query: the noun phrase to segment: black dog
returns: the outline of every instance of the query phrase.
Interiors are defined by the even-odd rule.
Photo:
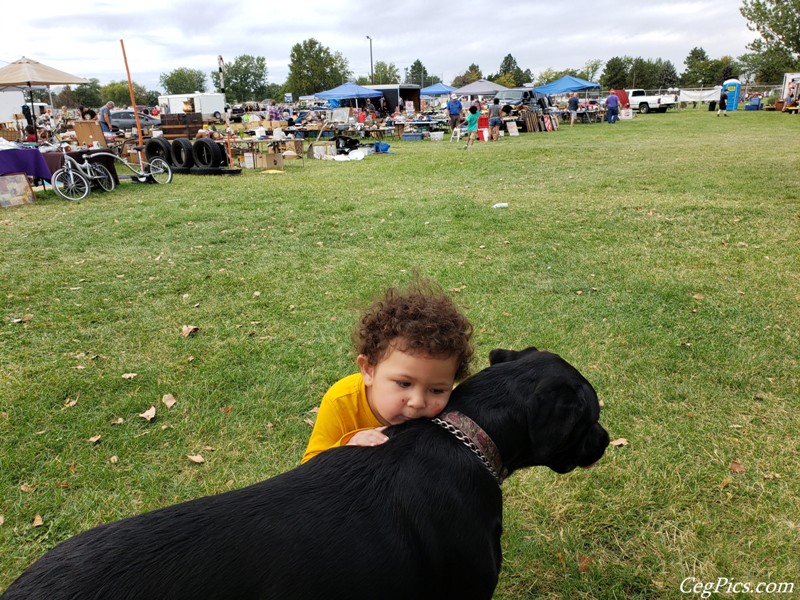
[[[413,421],[389,429],[390,440],[376,448],[346,447],[329,450],[296,469],[246,488],[179,504],[91,529],[64,541],[33,564],[6,591],[1,600],[131,600],[396,599],[492,598],[501,565],[502,496],[499,481],[519,468],[542,465],[561,473],[596,462],[603,454],[610,437],[598,423],[599,405],[594,389],[578,371],[558,356],[531,348],[521,352],[494,350],[490,357],[492,365],[456,387],[446,410],[439,419]]]

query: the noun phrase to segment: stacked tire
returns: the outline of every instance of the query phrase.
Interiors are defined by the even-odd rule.
[[[212,175],[221,173],[220,168],[228,166],[228,156],[219,143],[209,138],[198,138],[193,143],[187,138],[178,138],[170,142],[160,137],[148,139],[144,149],[147,161],[156,156],[165,160],[172,166],[173,173],[182,174]]]

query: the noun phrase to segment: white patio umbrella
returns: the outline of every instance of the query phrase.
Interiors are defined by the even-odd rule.
[[[27,88],[30,93],[31,113],[34,117],[33,98],[32,92],[35,86],[42,86],[89,83],[87,79],[75,76],[23,56],[22,58],[0,68],[0,88],[14,86]]]

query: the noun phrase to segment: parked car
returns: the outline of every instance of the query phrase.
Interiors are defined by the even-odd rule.
[[[522,104],[527,104],[532,110],[545,110],[551,106],[550,98],[546,95],[535,91],[531,88],[512,88],[500,91],[493,97],[500,100],[501,106],[507,104],[514,106]]]
[[[116,109],[110,111],[110,116],[112,127],[112,131],[117,131],[121,129],[130,129],[137,126],[135,114],[133,110],[127,109]],[[139,120],[141,127],[146,127],[159,126],[161,122],[160,118],[154,117],[139,113]]]

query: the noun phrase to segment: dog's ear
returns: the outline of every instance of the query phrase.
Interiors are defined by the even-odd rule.
[[[521,351],[517,351],[508,349],[500,349],[500,348],[492,350],[489,354],[489,359],[490,365],[518,360],[524,356],[533,352],[538,352],[537,348],[531,346]]]

